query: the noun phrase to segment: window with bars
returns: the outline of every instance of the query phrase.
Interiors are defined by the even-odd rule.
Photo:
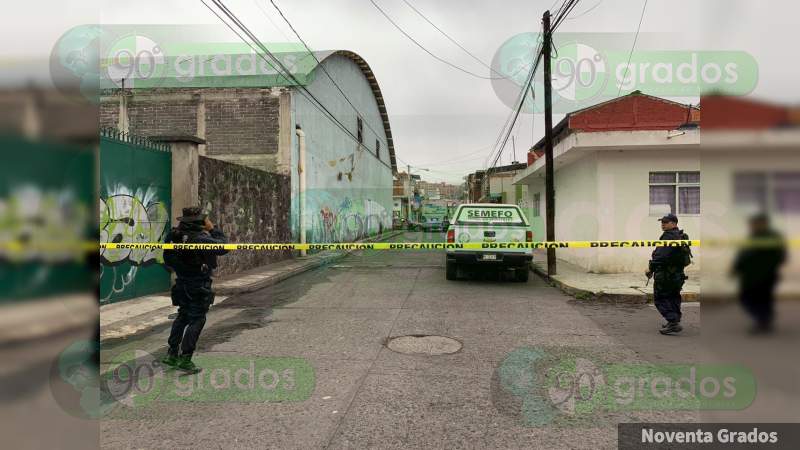
[[[651,215],[662,215],[667,213],[680,214],[700,214],[700,171],[686,171],[684,172],[649,172],[649,202]]]
[[[539,217],[540,215],[541,201],[541,194],[539,193],[535,193],[533,197],[533,203],[532,208],[534,217]]]
[[[363,122],[362,118],[357,116],[357,137],[359,144],[363,144],[364,141],[363,136]]]

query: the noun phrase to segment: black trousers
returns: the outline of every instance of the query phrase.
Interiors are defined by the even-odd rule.
[[[759,325],[764,326],[768,326],[772,324],[774,317],[774,304],[775,300],[774,295],[777,279],[772,279],[740,286],[740,300],[744,308]]]
[[[681,309],[681,290],[685,280],[685,275],[681,272],[672,273],[668,272],[656,272],[654,279],[654,302],[656,307],[667,322],[679,322],[682,316]]]
[[[211,280],[189,281],[184,282],[179,279],[173,287],[171,293],[173,304],[178,306],[178,314],[172,325],[171,332],[168,340],[169,352],[174,355],[192,356],[194,352],[201,333],[206,322],[206,315],[214,299],[214,295],[211,289]]]

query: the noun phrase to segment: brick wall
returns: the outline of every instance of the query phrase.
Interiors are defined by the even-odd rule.
[[[245,98],[237,98],[234,91],[231,98],[206,100],[206,124],[207,154],[274,154],[278,151],[279,111],[279,98],[267,95]]]
[[[144,136],[187,134],[205,138],[207,142],[205,153],[213,156],[233,155],[251,156],[258,155],[275,155],[278,151],[279,111],[280,99],[270,88],[155,88],[143,90],[134,90],[128,101],[128,111],[131,133]],[[115,127],[118,121],[119,101],[115,91],[106,91],[100,106],[100,126]],[[205,120],[197,121],[203,105]]]
[[[289,176],[269,173],[243,166],[200,156],[199,161],[199,190],[200,204],[209,211],[211,220],[222,228],[231,243],[244,242],[262,243],[291,241],[289,218],[291,190]],[[219,259],[218,275],[224,275],[238,272],[291,257],[291,251],[232,251]]]

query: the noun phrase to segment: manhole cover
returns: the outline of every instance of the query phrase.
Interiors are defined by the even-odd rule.
[[[462,348],[462,344],[458,341],[454,339],[442,336],[428,335],[410,335],[392,338],[388,341],[387,346],[390,350],[400,353],[409,354],[434,355],[440,355],[456,353]]]

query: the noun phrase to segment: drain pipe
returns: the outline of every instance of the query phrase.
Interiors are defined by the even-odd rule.
[[[299,213],[299,241],[302,245],[306,243],[305,204],[306,182],[305,166],[306,154],[305,134],[299,124],[296,127],[296,134],[298,138],[298,145],[299,149],[298,160],[298,165],[297,169],[299,181],[299,193],[298,197],[299,201],[298,207]],[[306,250],[300,250],[300,256],[306,256]]]

